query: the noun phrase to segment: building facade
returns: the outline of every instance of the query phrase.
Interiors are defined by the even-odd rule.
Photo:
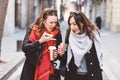
[[[33,8],[30,8],[34,10],[32,11],[33,19],[32,17],[33,21],[32,19],[33,22],[39,15],[42,10],[47,7],[52,8],[56,8],[55,1],[57,0],[10,0],[8,4],[7,12],[6,15],[4,29],[3,33],[3,37],[6,36],[8,36],[14,33],[16,29],[17,28],[22,29],[26,29],[28,21],[28,14],[29,10],[28,12],[30,6],[29,5],[30,3],[31,5],[30,1],[34,3],[32,3],[33,4]]]
[[[96,18],[96,17],[100,16],[102,20],[101,27],[103,27],[110,30],[114,32],[120,32],[120,22],[119,24],[120,16],[120,9],[119,9],[120,7],[119,2],[120,4],[120,0],[33,0],[34,1],[33,5],[34,3],[34,9],[33,13],[34,15],[33,20],[37,18],[39,15],[42,9],[46,8],[44,7],[49,7],[57,9],[58,11],[59,18],[61,17],[60,15],[64,13],[61,13],[60,8],[61,5],[65,5],[68,1],[74,2],[76,1],[77,7],[77,9],[83,11],[94,23]],[[15,32],[15,28],[19,28],[24,29],[28,26],[26,26],[27,22],[28,8],[29,0],[10,0],[8,5],[6,19],[5,18],[4,32],[3,30],[4,34],[4,35],[8,35],[13,33]],[[62,8],[64,8],[63,6]]]
[[[110,30],[114,32],[120,32],[120,24],[119,19],[120,21],[120,14],[119,16],[120,12],[120,8],[119,10],[120,6],[119,3],[120,5],[120,0],[84,0],[84,6],[83,4],[84,10],[83,11],[87,14],[85,15],[89,15],[87,16],[92,19],[93,22],[95,22],[96,17],[100,16],[102,20],[102,24],[101,25],[103,26],[100,26]]]

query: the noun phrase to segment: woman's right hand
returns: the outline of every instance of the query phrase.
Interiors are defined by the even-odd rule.
[[[54,36],[51,34],[49,34],[47,33],[45,31],[39,40],[40,43],[42,43],[46,42],[50,40],[57,40],[55,38],[51,38]]]

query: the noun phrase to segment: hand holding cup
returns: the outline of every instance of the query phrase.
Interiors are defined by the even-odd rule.
[[[66,45],[63,43],[60,43],[59,47],[58,45],[58,53],[61,57],[64,53],[66,48]]]
[[[50,59],[52,62],[57,55],[56,48],[55,46],[49,46],[49,48],[48,48],[50,52]]]

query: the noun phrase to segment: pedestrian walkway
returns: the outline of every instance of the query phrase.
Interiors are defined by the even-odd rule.
[[[7,80],[7,79],[19,66],[24,60],[24,53],[21,51],[17,52],[16,49],[17,51],[17,40],[23,40],[25,34],[25,30],[16,29],[16,32],[14,34],[7,36],[3,37],[2,39],[1,54],[1,58],[0,58],[3,62],[0,63],[0,80]]]
[[[102,29],[101,32],[102,45],[103,49],[103,56],[104,54],[103,60],[105,64],[104,65],[104,71],[107,76],[108,76],[109,80],[119,80],[120,78],[120,67],[119,69],[120,65],[119,63],[120,61],[120,57],[119,59],[120,55],[119,52],[120,54],[120,41],[119,43],[120,39],[120,33],[116,33],[105,29]]]

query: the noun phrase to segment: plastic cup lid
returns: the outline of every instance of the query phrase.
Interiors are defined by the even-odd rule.
[[[49,46],[49,48],[47,49],[54,50],[57,48],[55,46]]]

